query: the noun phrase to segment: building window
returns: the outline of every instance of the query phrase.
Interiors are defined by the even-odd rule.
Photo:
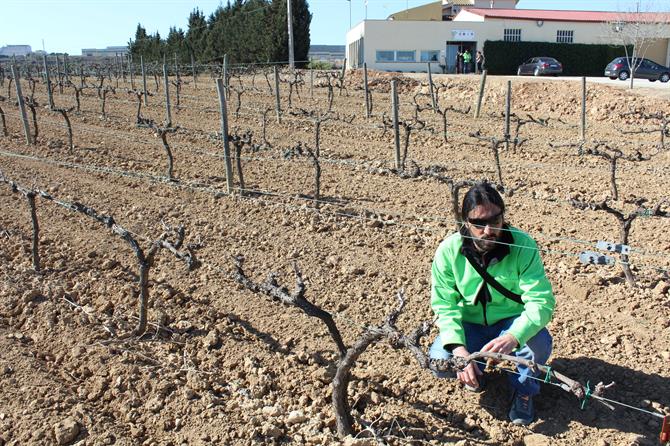
[[[395,53],[396,52],[392,51],[382,50],[384,51],[376,51],[376,61],[379,62],[394,62],[395,60]]]
[[[557,30],[556,41],[558,43],[573,43],[574,39],[574,31],[572,30]]]
[[[415,51],[396,51],[396,61],[401,62],[415,62]]]
[[[505,41],[512,42],[517,42],[521,41],[521,29],[504,29],[504,36],[503,40]]]
[[[421,51],[420,56],[420,61],[423,62],[437,62],[439,59],[440,50],[427,50],[425,51]]]

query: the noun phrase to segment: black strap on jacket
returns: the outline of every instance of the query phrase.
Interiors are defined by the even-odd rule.
[[[471,253],[467,250],[465,250],[465,256],[469,262],[479,274],[486,283],[490,285],[505,297],[515,302],[524,305],[520,295],[512,292],[503,286],[493,277],[473,258]]]

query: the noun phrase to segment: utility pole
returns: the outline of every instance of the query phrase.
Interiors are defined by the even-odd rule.
[[[289,61],[289,65],[292,70],[295,68],[294,47],[293,35],[292,4],[292,0],[287,0],[288,38]]]

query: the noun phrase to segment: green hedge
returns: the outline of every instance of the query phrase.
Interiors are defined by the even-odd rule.
[[[563,74],[571,76],[602,76],[606,65],[614,58],[625,55],[624,47],[620,46],[593,44],[577,44],[542,42],[524,42],[486,41],[484,47],[485,60],[486,68],[490,74],[516,74],[518,66],[531,57],[553,57],[563,64]]]

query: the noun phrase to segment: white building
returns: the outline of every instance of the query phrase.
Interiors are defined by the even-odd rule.
[[[26,56],[32,53],[31,45],[8,45],[6,46],[0,47],[0,56],[5,56],[9,57],[16,56]]]
[[[128,54],[128,46],[109,46],[103,49],[96,49],[92,48],[88,49],[81,49],[82,57],[90,57],[94,58],[99,57],[114,57],[118,55],[121,56]]]
[[[348,68],[362,67],[364,61],[369,68],[385,71],[427,72],[427,62],[431,61],[441,65],[446,72],[454,72],[457,51],[469,50],[472,55],[483,49],[485,41],[522,41],[597,44],[613,44],[610,30],[613,23],[625,24],[653,17],[654,22],[662,22],[659,37],[647,51],[644,56],[666,65],[670,65],[670,13],[623,14],[615,12],[542,10],[524,10],[515,8],[517,0],[442,0],[441,6],[436,2],[391,15],[388,20],[366,20],[353,27],[346,35]]]

